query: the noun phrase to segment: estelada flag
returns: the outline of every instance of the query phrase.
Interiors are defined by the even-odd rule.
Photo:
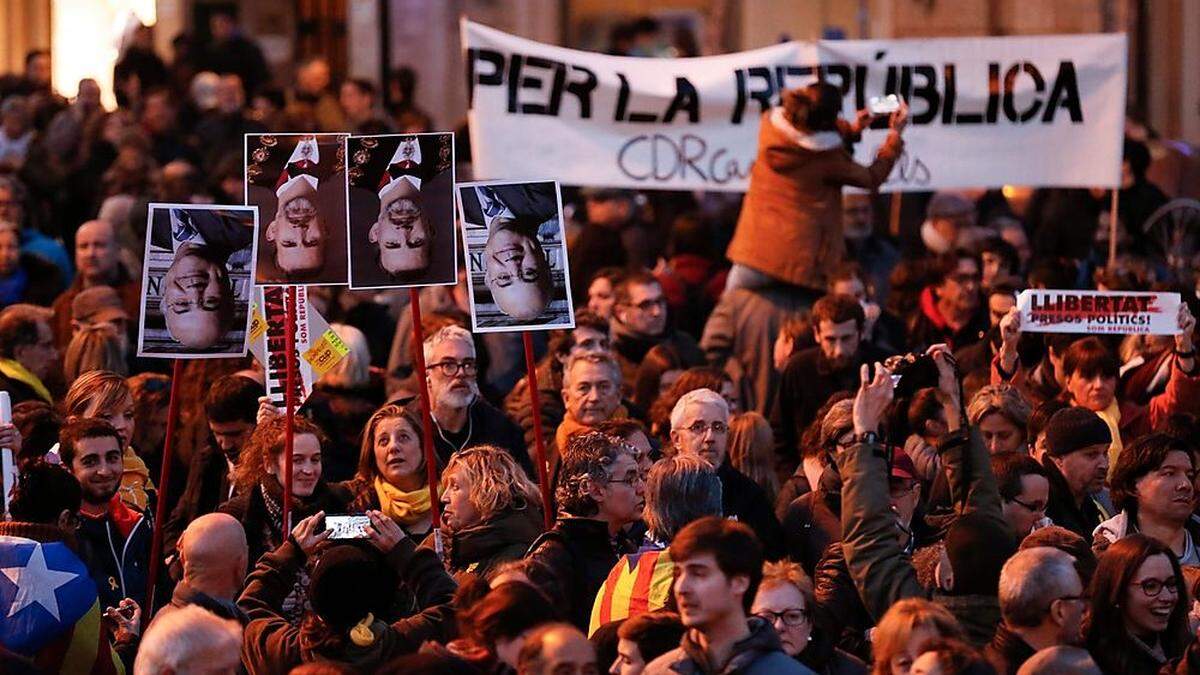
[[[82,561],[63,542],[42,542],[15,536],[0,536],[0,641],[5,649],[3,668],[6,672],[21,672],[23,666],[33,672],[124,674],[124,667],[111,649],[109,630],[103,625],[96,587]]]

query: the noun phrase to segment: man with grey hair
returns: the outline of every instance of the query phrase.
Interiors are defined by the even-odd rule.
[[[683,395],[672,410],[670,416],[671,428],[670,437],[673,453],[697,455],[714,466],[722,483],[723,511],[726,516],[741,521],[753,529],[763,544],[766,556],[770,560],[777,560],[783,553],[783,533],[770,502],[761,486],[731,465],[726,456],[730,416],[727,402],[721,395],[709,389],[696,389]]]
[[[646,503],[643,516],[647,529],[644,541],[636,553],[621,556],[595,597],[589,627],[590,636],[603,624],[662,609],[666,606],[674,575],[674,565],[667,549],[677,532],[693,521],[706,516],[722,516],[722,486],[714,468],[705,459],[689,454],[678,454],[660,460],[650,469],[645,488]],[[649,584],[639,582],[648,578]]]
[[[434,431],[434,446],[442,463],[446,463],[453,454],[467,447],[482,444],[495,445],[508,451],[530,475],[534,474],[521,429],[500,410],[481,398],[477,377],[476,349],[472,334],[462,327],[451,325],[442,328],[426,339],[423,346]],[[414,407],[420,404],[413,396],[400,402]]]
[[[563,386],[561,392],[565,409],[564,419],[557,429],[554,441],[556,447],[562,448],[571,434],[595,428],[603,422],[615,417],[620,418],[629,416],[621,405],[621,370],[614,358],[606,353],[581,353],[570,355],[563,369]]]
[[[567,603],[563,613],[580,631],[587,628],[594,597],[620,555],[631,551],[617,550],[617,536],[623,528],[639,519],[643,512],[645,478],[639,470],[632,446],[602,432],[590,431],[571,436],[562,450],[556,493],[559,512],[555,526],[535,541],[526,557],[530,563],[544,570],[557,588],[551,595],[564,595]]]
[[[805,449],[805,458],[788,484],[798,486],[786,497],[782,491],[777,507],[785,538],[786,550],[790,558],[800,563],[807,573],[813,575],[828,545],[841,540],[841,479],[834,457],[853,442],[852,397],[840,400],[830,405],[821,421],[817,447]],[[802,485],[805,489],[799,497],[790,498]]]
[[[1078,645],[1081,641],[1081,625],[1086,604],[1083,585],[1075,568],[1075,560],[1063,551],[1048,547],[1034,547],[1020,551],[1011,557],[1002,568],[999,583],[999,602],[1003,621],[984,653],[999,675],[1012,675],[1038,650],[1061,645]]]
[[[155,620],[141,641],[134,667],[134,675],[201,675],[233,675],[239,671],[242,636],[242,630],[237,622],[221,618],[197,606],[188,606]]]

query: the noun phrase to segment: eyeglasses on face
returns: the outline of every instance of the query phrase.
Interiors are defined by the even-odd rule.
[[[608,481],[609,484],[627,484],[633,486],[646,483],[646,477],[641,471],[631,471],[622,478],[610,478]]]
[[[1027,503],[1017,498],[1013,498],[1008,500],[1031,512],[1038,513],[1044,513],[1048,505],[1044,501],[1040,501],[1032,503]]]
[[[1131,586],[1139,587],[1144,595],[1151,598],[1156,597],[1165,590],[1172,595],[1178,595],[1178,581],[1177,577],[1173,576],[1166,579],[1147,578],[1140,581],[1131,582]]]
[[[649,312],[656,309],[660,309],[666,306],[667,302],[665,297],[659,297],[657,298],[647,299],[635,304],[629,303],[627,306],[635,308],[643,312]]]
[[[778,621],[782,621],[785,626],[790,627],[795,627],[808,623],[810,616],[809,610],[802,608],[792,608],[778,612],[774,612],[765,610],[755,613],[755,615],[773,625]]]
[[[465,376],[472,376],[476,374],[477,366],[475,359],[467,359],[460,362],[452,359],[447,359],[430,365],[430,368],[440,371],[443,376],[448,377],[453,377],[461,371]]]
[[[707,423],[699,420],[684,428],[691,433],[697,435],[701,435],[711,429],[713,433],[719,435],[727,433],[728,429],[728,425],[724,422],[718,421]]]

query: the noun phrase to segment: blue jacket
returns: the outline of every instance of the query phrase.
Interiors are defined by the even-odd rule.
[[[137,512],[115,499],[105,517],[97,518],[80,515],[80,524],[77,534],[80,555],[97,587],[102,607],[116,607],[123,598],[131,598],[145,609],[150,553],[153,531],[152,518],[149,512]],[[134,521],[128,536],[123,536],[121,530],[114,521],[114,516]],[[114,514],[119,508],[125,511]],[[165,572],[159,580],[165,580]]]

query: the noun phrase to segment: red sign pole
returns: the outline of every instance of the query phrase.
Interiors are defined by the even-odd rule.
[[[297,329],[296,321],[297,313],[297,286],[284,287],[285,300],[286,352],[285,356],[286,368],[286,391],[285,395],[286,409],[285,444],[284,452],[285,458],[283,482],[283,498],[281,520],[281,534],[286,538],[291,529],[291,519],[294,436],[294,419],[296,406],[295,395],[295,379],[297,375],[295,336]]]
[[[527,331],[522,333],[527,371],[527,379],[533,420],[532,420],[535,437],[535,442],[537,470],[543,505],[543,510],[545,525],[548,530],[553,525],[551,493],[549,471],[543,434],[539,401],[537,376],[531,335]]]
[[[430,490],[431,504],[431,523],[436,538],[440,523],[440,501],[437,488],[439,479],[436,456],[433,443],[433,431],[431,413],[431,403],[429,394],[423,345],[424,341],[420,305],[420,288],[410,288],[410,304],[412,319],[413,342],[412,347],[422,414],[423,442],[428,485]]]
[[[176,359],[173,363],[173,370],[170,387],[167,423],[163,446],[153,533],[145,602],[142,608],[145,617],[144,624],[148,623],[153,614],[154,594],[161,566],[164,528],[167,515],[167,505],[173,456],[173,443],[176,433],[176,424],[179,403],[177,393],[178,383],[182,380],[183,360]]]

